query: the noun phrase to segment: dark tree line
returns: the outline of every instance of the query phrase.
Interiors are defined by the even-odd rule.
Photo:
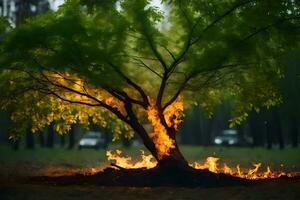
[[[0,15],[7,17],[14,26],[19,26],[26,22],[27,18],[46,12],[50,10],[50,5],[48,0],[0,0]],[[54,133],[53,126],[49,126],[47,133],[47,138],[45,141],[45,133],[42,132],[38,133],[39,138],[39,142],[42,147],[46,146],[47,147],[53,147]],[[25,144],[26,148],[30,149],[34,149],[35,145],[34,137],[31,131],[31,127],[28,127],[25,134]],[[19,141],[13,141],[13,149],[19,149]]]
[[[299,143],[300,105],[300,67],[299,69],[300,61],[300,52],[295,52],[292,59],[288,62],[286,71],[284,76],[278,84],[282,94],[283,103],[279,106],[268,109],[261,109],[259,113],[255,112],[250,113],[249,117],[244,123],[234,128],[238,130],[239,134],[243,134],[252,137],[253,141],[253,146],[264,146],[269,149],[273,148],[274,143],[282,150],[286,144],[292,145],[293,147],[297,147]],[[212,144],[213,137],[220,134],[223,129],[228,129],[228,121],[230,118],[230,104],[224,104],[217,108],[216,113],[211,119],[207,118],[199,108],[193,107],[186,112],[187,119],[181,128],[181,139],[182,143],[190,144],[207,145]]]

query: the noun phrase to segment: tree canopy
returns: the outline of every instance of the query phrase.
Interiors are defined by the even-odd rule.
[[[146,0],[108,0],[102,1],[69,0],[55,12],[51,12],[31,19],[18,28],[0,28],[4,35],[1,45],[0,65],[1,69],[1,107],[12,109],[12,119],[15,123],[15,133],[19,133],[26,127],[31,126],[33,130],[41,129],[55,120],[57,132],[66,133],[72,124],[78,122],[86,126],[92,122],[104,126],[111,126],[114,130],[116,139],[121,132],[126,132],[130,138],[135,130],[144,140],[149,136],[139,133],[143,124],[150,123],[157,128],[157,122],[166,129],[175,127],[180,120],[184,106],[197,104],[207,111],[208,115],[212,115],[214,106],[229,98],[233,99],[235,118],[231,119],[233,124],[239,123],[247,117],[247,113],[262,106],[269,107],[282,102],[277,87],[278,80],[284,75],[285,58],[293,51],[299,49],[300,2],[296,0],[211,0],[163,0],[164,10],[159,9]]]

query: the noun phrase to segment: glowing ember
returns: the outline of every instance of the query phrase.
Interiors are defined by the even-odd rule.
[[[230,167],[224,162],[223,167],[219,167],[219,163],[218,163],[220,159],[215,157],[208,157],[204,163],[195,162],[189,165],[197,169],[201,169],[205,170],[206,169],[212,172],[216,173],[220,173],[229,174],[233,176],[252,180],[272,178],[278,178],[282,176],[286,176],[291,177],[296,176],[300,176],[300,172],[294,172],[288,173],[280,171],[272,171],[270,167],[267,167],[266,171],[261,171],[261,163],[254,164],[252,169],[241,169],[239,165],[235,167]],[[123,168],[145,168],[149,169],[155,167],[157,163],[152,155],[145,155],[144,151],[141,151],[141,160],[139,161],[133,162],[131,157],[127,156],[122,156],[122,152],[119,150],[115,150],[117,152],[107,151],[106,155],[107,155],[109,161],[114,161],[116,165],[117,165]]]
[[[151,107],[150,105],[147,110],[148,118],[148,119],[151,123],[153,127],[153,133],[150,135],[153,140],[158,153],[158,159],[162,159],[164,156],[169,155],[170,149],[175,148],[174,141],[168,136],[166,128],[163,126],[159,117],[158,111],[154,103],[151,103]],[[180,116],[183,111],[183,102],[182,98],[179,97],[179,98],[166,108],[163,114],[165,119],[168,126],[177,129],[178,125],[181,123]]]

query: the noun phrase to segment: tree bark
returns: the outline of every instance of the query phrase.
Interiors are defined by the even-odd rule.
[[[29,149],[34,149],[34,140],[33,133],[32,133],[30,128],[29,127],[26,131],[25,138],[26,148]]]
[[[297,118],[295,116],[291,116],[290,119],[290,132],[292,143],[292,147],[297,147],[298,145],[298,127]]]
[[[269,121],[265,121],[266,130],[267,142],[267,149],[272,149],[272,142],[273,144],[272,137],[272,131],[270,126],[270,122]]]
[[[274,130],[276,134],[278,141],[279,147],[280,149],[284,149],[285,146],[283,137],[281,124],[280,117],[279,113],[278,108],[274,108],[272,111],[272,115],[273,119]]]
[[[68,149],[72,149],[75,145],[75,125],[72,125],[69,135],[69,142]]]
[[[129,119],[128,123],[133,129],[141,138],[145,146],[150,152],[154,157],[157,160],[159,169],[160,168],[171,169],[188,169],[189,167],[188,163],[183,156],[180,151],[177,144],[176,137],[176,132],[175,128],[171,127],[168,127],[167,123],[164,120],[164,118],[162,110],[159,111],[160,115],[160,119],[162,124],[165,128],[167,131],[168,136],[174,141],[174,148],[171,148],[169,154],[165,155],[161,158],[158,155],[158,153],[154,142],[145,129],[141,124],[134,113],[132,108],[132,104],[131,103],[127,101],[125,104],[125,108],[127,112]]]
[[[167,128],[167,133],[172,140],[174,141],[174,145],[175,147],[170,149],[169,155],[166,155],[161,158],[163,159],[159,159],[157,151],[155,144],[146,131],[142,125],[137,122],[132,121],[133,124],[132,124],[136,132],[141,138],[145,146],[150,152],[158,162],[158,167],[162,168],[166,168],[183,169],[188,168],[188,163],[183,156],[178,147],[176,139],[176,130],[172,128]]]
[[[40,147],[45,147],[45,146],[44,132],[43,131],[39,131],[38,134],[39,141],[40,145]]]
[[[65,135],[60,135],[60,146],[63,147],[64,147],[66,142],[65,139]]]
[[[12,141],[12,149],[15,151],[19,150],[20,143],[20,139],[16,139],[18,140]]]
[[[54,123],[52,122],[49,126],[47,130],[47,134],[46,147],[49,148],[53,148],[54,144]]]
[[[178,146],[176,138],[176,130],[173,128],[168,128],[167,131],[168,136],[174,141],[174,145],[175,147],[170,149],[170,151],[168,155],[164,155],[162,159],[158,160],[158,163],[159,167],[174,169],[185,169],[189,167],[188,163],[182,154]]]
[[[250,133],[253,139],[253,146],[255,147],[260,146],[264,146],[265,144],[264,135],[265,137],[265,122],[260,118],[262,118],[261,115],[264,115],[264,111],[263,109],[260,115],[256,114],[258,113],[252,112],[250,115],[248,121],[249,125]]]

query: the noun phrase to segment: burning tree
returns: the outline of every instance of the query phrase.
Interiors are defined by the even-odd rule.
[[[62,134],[68,131],[73,123],[79,123],[87,127],[91,122],[114,129],[114,139],[124,132],[129,139],[135,133],[139,135],[145,146],[158,162],[158,166],[164,168],[188,168],[188,164],[179,149],[176,140],[176,133],[183,116],[184,107],[197,104],[207,111],[208,115],[212,115],[214,106],[230,98],[234,106],[232,124],[237,124],[246,118],[249,111],[280,104],[281,99],[276,87],[277,80],[283,76],[284,59],[288,57],[289,53],[299,47],[299,37],[300,3],[293,0],[236,0],[216,1],[194,0],[163,0],[164,10],[159,9],[146,0],[112,0],[102,1],[68,0],[59,10],[28,20],[26,24],[15,29],[2,25],[1,64],[1,106],[11,111],[13,124],[12,137],[16,137],[29,126],[35,131],[42,129],[54,121],[56,130]],[[144,124],[152,124],[152,131],[147,130]]]

